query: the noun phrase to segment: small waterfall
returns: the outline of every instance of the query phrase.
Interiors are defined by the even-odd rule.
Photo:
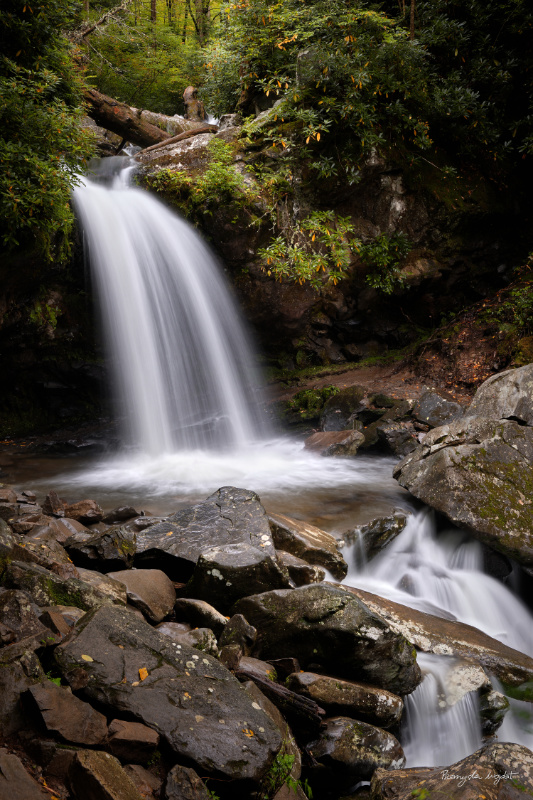
[[[126,421],[128,441],[151,455],[187,450],[238,449],[265,435],[265,424],[258,410],[257,381],[247,332],[214,257],[194,229],[146,192],[126,186],[128,169],[117,173],[110,188],[100,184],[127,162],[123,159],[105,159],[95,181],[87,180],[74,191],[74,203],[83,231],[102,312],[105,335],[109,347],[120,413]]]

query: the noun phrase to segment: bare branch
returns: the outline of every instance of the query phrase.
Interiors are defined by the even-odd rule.
[[[131,4],[132,0],[124,0],[121,4],[108,11],[98,20],[92,24],[70,34],[69,37],[71,41],[80,41],[93,32],[99,27],[109,21],[116,14],[120,12],[126,11]]]

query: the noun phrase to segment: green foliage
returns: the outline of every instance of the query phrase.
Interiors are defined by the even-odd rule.
[[[488,304],[482,316],[489,321],[495,322],[500,326],[500,330],[509,332],[510,325],[513,333],[524,336],[533,334],[533,279],[531,275],[533,268],[533,252],[528,257],[526,265],[519,268],[518,273],[519,277],[513,284],[500,292],[495,303]]]
[[[36,301],[33,308],[30,313],[29,318],[31,322],[39,327],[50,326],[54,329],[57,327],[58,319],[62,312],[50,301],[46,302],[44,301]]]
[[[371,242],[360,247],[359,254],[361,259],[372,271],[366,274],[365,280],[368,284],[386,294],[391,294],[395,289],[403,284],[404,280],[400,265],[402,260],[409,252],[411,248],[410,242],[404,234],[400,233],[389,236],[383,233],[378,236]]]
[[[322,409],[329,398],[339,393],[339,388],[332,385],[328,385],[318,389],[309,389],[303,390],[295,394],[286,404],[286,410],[296,412],[301,420],[310,420],[318,418]]]
[[[65,256],[68,246],[68,235],[74,221],[69,204],[70,191],[77,182],[85,158],[92,153],[92,136],[80,129],[81,105],[81,86],[73,68],[69,46],[61,36],[60,29],[71,22],[74,6],[67,0],[52,0],[26,5],[20,0],[5,0],[0,15],[0,177],[0,238],[7,251],[21,245],[37,246],[48,259]]]
[[[352,252],[360,247],[360,241],[353,238],[353,227],[348,218],[336,216],[333,211],[315,211],[305,218],[293,229],[285,234],[275,237],[267,247],[258,250],[258,254],[264,263],[264,268],[268,275],[272,274],[280,280],[284,277],[301,282],[307,281],[317,289],[325,282],[335,284],[345,276],[350,263]]]
[[[294,755],[286,753],[283,747],[277,755],[270,769],[263,780],[261,792],[261,800],[271,800],[274,796],[284,784],[295,794],[300,786],[308,797],[311,800],[313,796],[312,791],[307,781],[302,781],[294,779],[291,774],[295,759]]]
[[[237,210],[251,208],[257,200],[257,193],[247,185],[243,177],[235,168],[233,161],[233,147],[220,139],[212,139],[209,144],[209,162],[205,171],[195,176],[180,170],[164,169],[147,176],[145,183],[147,187],[159,193],[186,216],[194,221],[198,213],[210,213],[220,205],[232,205]]]

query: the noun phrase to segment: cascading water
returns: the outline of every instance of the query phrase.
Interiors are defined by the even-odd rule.
[[[238,448],[264,435],[265,426],[255,401],[257,382],[246,331],[219,268],[209,250],[188,224],[147,193],[126,186],[128,169],[116,175],[111,189],[87,179],[74,193],[74,204],[81,222],[102,309],[103,320],[110,349],[121,413],[128,425],[129,440],[143,451],[155,455],[180,450]],[[113,169],[116,163],[109,159],[104,167]]]

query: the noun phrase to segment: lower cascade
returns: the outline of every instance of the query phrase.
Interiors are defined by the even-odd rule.
[[[239,448],[266,433],[256,402],[257,382],[247,332],[220,269],[210,250],[190,226],[148,193],[127,185],[129,169],[110,175],[118,159],[107,159],[97,175],[113,177],[111,188],[88,179],[74,191],[74,202],[83,230],[88,255],[101,305],[105,336],[110,351],[119,410],[126,420],[129,442],[152,456],[179,450]]]

